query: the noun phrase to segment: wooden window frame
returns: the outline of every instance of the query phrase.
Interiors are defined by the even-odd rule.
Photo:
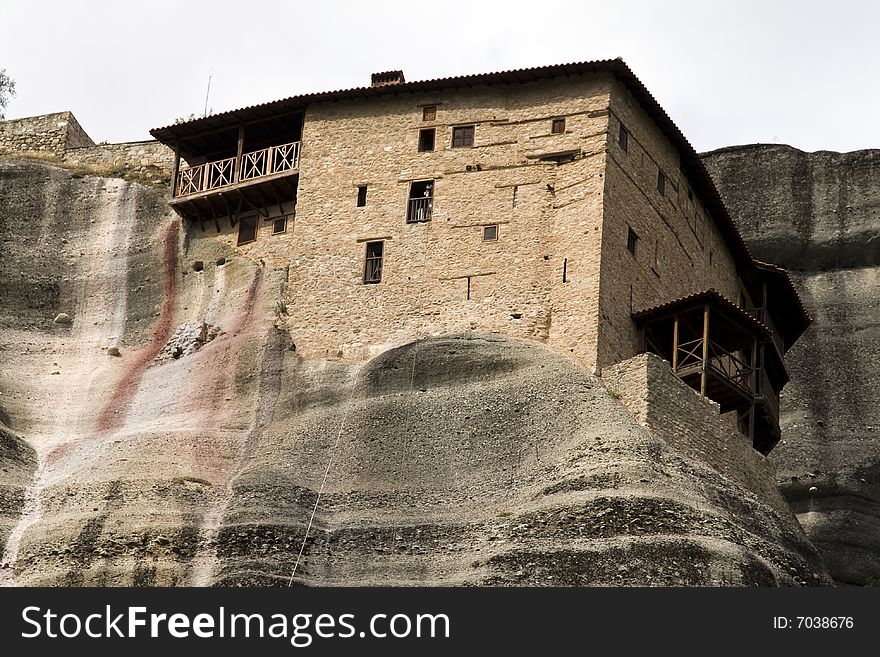
[[[289,217],[286,215],[282,216],[276,217],[271,221],[273,221],[272,230],[272,235],[286,234],[289,220]],[[283,228],[281,230],[277,230],[279,222],[283,222],[282,224]]]
[[[552,119],[551,126],[551,134],[564,134],[566,131],[566,117],[558,117]]]
[[[475,140],[475,124],[468,124],[470,125],[454,126],[452,129],[452,133],[451,148],[470,148],[474,146]],[[459,139],[460,143],[456,144],[458,134],[463,136]]]
[[[424,106],[422,109],[422,122],[431,122],[436,121],[437,108],[436,104],[431,106]]]
[[[369,285],[381,283],[384,264],[384,246],[385,240],[374,240],[365,242],[365,250],[363,276],[363,285]],[[380,244],[378,256],[370,255],[372,246]],[[378,266],[372,265],[373,276],[370,276],[371,272],[371,262],[374,263],[378,260]]]
[[[499,239],[499,224],[490,224],[482,227],[482,242],[497,242]],[[494,230],[494,237],[488,238],[487,235],[487,230],[492,229]]]

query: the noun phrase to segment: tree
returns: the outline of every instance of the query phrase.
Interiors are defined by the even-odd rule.
[[[15,88],[15,81],[7,74],[5,69],[0,69],[0,120],[5,119],[5,110],[10,99],[16,95]]]

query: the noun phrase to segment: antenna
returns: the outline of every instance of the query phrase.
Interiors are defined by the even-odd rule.
[[[211,85],[211,82],[213,74],[213,65],[210,70],[208,80],[206,94],[204,109],[203,117],[206,117],[208,113],[208,103]]]

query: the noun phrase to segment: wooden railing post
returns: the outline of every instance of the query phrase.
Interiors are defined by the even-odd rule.
[[[176,197],[178,194],[178,183],[180,159],[180,146],[179,142],[175,142],[174,153],[174,161],[172,173],[171,187],[172,191],[172,197]]]
[[[673,372],[677,371],[678,363],[679,327],[679,318],[677,314],[674,318],[673,337],[673,343],[672,366]]]
[[[707,390],[707,382],[709,355],[709,306],[705,304],[703,318],[703,343],[702,356],[703,360],[702,364],[701,381],[701,395],[705,398]]]
[[[244,126],[240,125],[238,130],[237,151],[234,170],[234,183],[238,183],[240,177],[241,161],[243,152],[244,140]]]

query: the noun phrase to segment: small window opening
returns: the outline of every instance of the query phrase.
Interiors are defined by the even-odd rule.
[[[630,227],[628,230],[627,249],[632,255],[636,255],[637,245],[639,238],[636,232]]]
[[[453,127],[452,138],[452,148],[471,147],[474,145],[474,140],[475,126],[472,125],[468,126]]]
[[[366,251],[364,273],[364,284],[377,284],[381,281],[384,245],[383,241],[366,242]]]
[[[563,260],[563,265],[562,280],[563,284],[568,282],[567,275],[567,258]]]
[[[256,216],[242,218],[239,223],[239,229],[237,243],[239,246],[256,240],[257,226],[257,218]]]
[[[621,123],[619,129],[618,141],[621,148],[625,153],[628,149],[628,143],[629,131]]]
[[[488,225],[483,227],[482,236],[483,241],[498,241],[498,224],[494,225]]]
[[[665,195],[666,177],[664,173],[660,170],[658,170],[657,183],[657,190],[661,195]]]
[[[410,192],[407,210],[407,223],[414,223],[430,221],[431,217],[433,198],[433,180],[424,180],[422,181],[413,181],[410,186]]]
[[[275,235],[285,233],[287,230],[288,216],[282,216],[274,219],[273,223],[272,234]]]
[[[466,280],[467,280],[467,300],[471,300],[471,278],[469,275]]]
[[[512,203],[512,207],[515,208],[518,206],[519,186],[514,186],[513,188]]]
[[[565,132],[566,128],[566,118],[556,118],[552,120],[551,131],[552,134],[560,134]]]
[[[357,196],[357,207],[363,207],[366,205],[367,191],[367,186],[363,185],[358,187]]]
[[[711,249],[709,252],[709,265],[712,266],[713,262],[713,252]]]
[[[436,129],[431,128],[429,129],[421,129],[419,132],[418,152],[427,152],[435,150],[435,139]]]
[[[423,114],[422,119],[424,121],[436,121],[436,106],[424,106],[422,113]]]

